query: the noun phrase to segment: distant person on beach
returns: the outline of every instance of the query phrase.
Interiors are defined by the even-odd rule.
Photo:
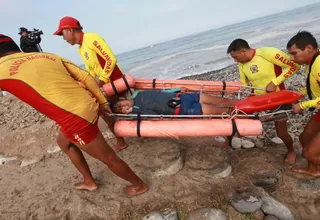
[[[273,92],[285,89],[284,81],[288,79],[300,69],[299,65],[291,61],[288,55],[280,50],[272,47],[265,47],[254,49],[249,46],[248,42],[242,39],[236,39],[228,46],[227,53],[231,55],[235,62],[237,62],[240,75],[240,80],[242,84],[246,86],[250,83],[254,88],[260,88],[253,91],[257,94],[264,94],[268,92]],[[294,164],[296,160],[296,154],[293,147],[293,141],[287,130],[287,123],[285,119],[281,121],[276,121],[275,126],[278,137],[282,139],[288,151],[285,161],[290,164]],[[281,71],[283,67],[285,71]]]
[[[306,68],[307,75],[306,88],[302,89],[301,92],[304,96],[308,95],[309,100],[298,103],[293,106],[293,111],[298,114],[303,112],[305,110],[309,110],[313,111],[317,108],[312,118],[310,119],[299,138],[303,149],[303,155],[308,161],[308,168],[295,170],[296,172],[309,174],[315,177],[319,177],[320,173],[317,168],[320,164],[320,112],[318,111],[320,107],[320,84],[319,86],[320,78],[320,53],[318,49],[318,44],[314,36],[310,32],[302,31],[296,34],[288,41],[287,46],[288,52],[291,56],[291,60],[301,65],[307,65]]]
[[[0,88],[12,94],[56,122],[61,127],[57,137],[57,142],[59,146],[68,156],[74,165],[83,176],[83,182],[74,185],[76,189],[93,191],[97,189],[97,185],[91,173],[81,150],[98,159],[107,165],[114,174],[130,182],[132,185],[125,188],[125,192],[131,195],[137,195],[146,192],[148,189],[147,185],[134,173],[124,161],[120,159],[104,139],[98,127],[98,122],[99,114],[110,115],[111,111],[107,101],[94,79],[89,73],[67,60],[53,54],[45,53],[22,53],[14,41],[9,37],[4,35],[0,35]],[[78,80],[86,86],[87,90],[78,85]]]
[[[53,34],[56,35],[63,36],[63,39],[71,45],[79,44],[78,51],[84,63],[87,70],[96,80],[97,84],[101,87],[106,83],[108,83],[123,77],[123,73],[117,64],[117,59],[108,45],[102,37],[96,33],[85,33],[81,30],[83,29],[78,20],[72,17],[65,16],[60,20],[58,30]],[[116,151],[122,150],[127,147],[127,145],[122,137],[116,137],[118,143],[112,148]],[[105,122],[114,134],[114,125],[115,121],[110,118],[104,118]],[[115,102],[117,97],[115,96],[110,98],[109,102]],[[119,96],[125,96],[126,91],[123,93],[117,95]]]

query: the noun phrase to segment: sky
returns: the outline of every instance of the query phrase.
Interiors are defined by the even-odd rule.
[[[84,29],[84,32],[95,32],[101,35],[106,41],[114,53],[117,54],[154,44],[200,32],[251,19],[319,2],[319,0],[269,0],[265,1],[251,0],[151,0],[56,0],[30,0],[26,1],[18,0],[1,0],[0,26],[2,34],[9,35],[19,43],[20,36],[17,34],[19,27],[25,27],[29,29],[35,28],[43,30],[41,46],[44,51],[57,54],[70,60],[78,64],[83,64],[77,50],[77,46],[71,46],[59,36],[54,36],[53,33],[57,28],[60,19],[65,16],[72,16],[79,20]]]

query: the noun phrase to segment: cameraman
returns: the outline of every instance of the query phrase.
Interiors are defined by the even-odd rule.
[[[23,27],[21,27],[19,33],[17,33],[21,35],[20,42],[20,47],[23,52],[42,52],[42,51],[39,44],[41,41],[40,32],[40,34],[35,34],[32,32]]]

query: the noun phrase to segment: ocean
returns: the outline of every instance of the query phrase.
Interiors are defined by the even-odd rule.
[[[273,46],[284,50],[289,39],[300,30],[306,30],[311,32],[317,39],[320,43],[320,3],[317,3],[292,10],[254,19],[239,23],[195,34],[139,49],[117,55],[118,63],[125,74],[131,74],[135,77],[139,77],[163,79],[176,79],[181,77],[199,74],[223,68],[233,64],[233,60],[226,52],[229,45],[235,38],[242,38],[248,41],[249,45],[252,47]]]

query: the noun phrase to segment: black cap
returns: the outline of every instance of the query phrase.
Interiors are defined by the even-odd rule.
[[[18,46],[14,41],[13,39],[5,35],[0,34],[0,54],[5,54],[11,52],[21,52],[20,48]]]
[[[17,34],[22,34],[22,32],[27,32],[28,30],[28,29],[24,27],[20,27],[19,29],[19,33]]]

